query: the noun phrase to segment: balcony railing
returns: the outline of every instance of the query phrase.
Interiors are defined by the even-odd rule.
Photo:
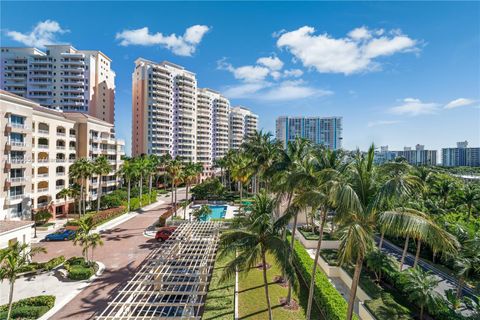
[[[49,191],[49,188],[47,187],[45,188],[41,188],[37,189],[37,193],[44,193]]]
[[[11,163],[16,164],[22,164],[26,163],[26,159],[22,158],[11,158],[10,161]]]
[[[41,158],[43,159],[38,159],[37,162],[40,163],[45,163],[49,162],[49,158]]]
[[[40,149],[48,149],[49,147],[49,145],[40,144],[39,143],[37,147]]]
[[[59,190],[65,188],[65,186],[63,185],[57,185],[56,188],[56,190]]]
[[[49,173],[40,173],[36,175],[38,179],[39,178],[44,178],[49,176]]]
[[[37,205],[38,208],[43,208],[48,206],[48,202],[39,202]]]
[[[58,132],[57,130],[57,136],[66,136],[66,133],[64,132]]]
[[[16,195],[11,195],[7,198],[10,200],[16,200],[21,199],[27,196],[26,194],[14,194]]]
[[[69,150],[75,151],[76,149],[76,147],[74,146],[69,146]]]
[[[56,176],[63,176],[67,173],[64,172],[56,172]]]
[[[11,177],[13,178],[9,178],[9,179],[11,183],[15,183],[22,182],[26,180],[26,177]]]
[[[27,125],[24,123],[9,122],[8,125],[10,125],[12,128],[27,129]]]
[[[76,161],[76,159],[69,159],[68,162],[72,163]]]
[[[43,134],[49,134],[49,130],[38,129],[38,133]]]
[[[58,163],[62,163],[66,161],[66,159],[58,159],[57,157],[56,162]]]
[[[14,140],[10,141],[11,146],[20,147],[24,147],[26,146],[26,142],[20,141],[12,141]]]
[[[74,134],[69,134],[69,137],[72,138],[76,138],[76,135]]]

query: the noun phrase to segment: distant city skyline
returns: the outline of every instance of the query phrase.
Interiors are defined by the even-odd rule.
[[[99,50],[112,59],[111,67],[115,74],[115,123],[118,137],[126,140],[126,153],[131,151],[131,116],[132,87],[131,71],[138,56],[157,61],[167,60],[192,70],[204,86],[220,92],[229,98],[233,105],[246,105],[259,116],[259,128],[275,134],[275,119],[280,116],[343,117],[343,148],[352,150],[358,147],[364,151],[372,142],[377,146],[388,145],[393,151],[419,143],[432,150],[455,146],[457,141],[468,140],[470,146],[480,146],[480,23],[478,19],[479,2],[441,3],[350,2],[252,3],[183,3],[147,2],[138,7],[128,2],[117,2],[113,13],[109,3],[88,2],[89,20],[100,23],[87,23],[78,17],[78,12],[85,10],[84,3],[71,3],[67,6],[58,6],[54,3],[5,2],[1,14],[2,46],[35,47],[45,51],[45,45],[68,43],[79,49]],[[181,14],[162,14],[162,19],[158,19],[158,12],[181,12]],[[21,16],[8,13],[23,12]]]

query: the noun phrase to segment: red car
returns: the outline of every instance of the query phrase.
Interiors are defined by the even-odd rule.
[[[166,241],[171,235],[175,231],[176,227],[161,227],[157,232],[155,236],[155,239],[160,242]]]

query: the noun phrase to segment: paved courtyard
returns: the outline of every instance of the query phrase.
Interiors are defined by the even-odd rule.
[[[170,205],[170,197],[160,196],[163,202],[153,209],[148,210],[142,213],[110,230],[102,232],[102,238],[105,246],[95,249],[94,258],[105,264],[105,272],[93,282],[50,319],[91,319],[106,307],[109,300],[114,296],[116,291],[124,285],[128,279],[132,277],[138,268],[150,253],[152,247],[157,245],[155,240],[144,237],[143,233],[146,228],[157,220],[159,216]],[[40,242],[34,246],[42,246],[47,249],[47,253],[37,255],[34,260],[39,261],[44,261],[63,254],[67,259],[73,256],[81,256],[81,248],[73,245],[72,241],[64,242],[59,242]],[[178,190],[178,200],[184,199],[185,195],[183,190]],[[42,285],[32,281],[31,286]],[[65,285],[65,292],[68,293],[68,285]]]

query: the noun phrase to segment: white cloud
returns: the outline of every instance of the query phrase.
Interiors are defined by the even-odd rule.
[[[477,102],[477,101],[471,99],[465,98],[459,98],[450,102],[443,107],[446,109],[451,109],[460,107],[464,106],[468,106],[473,104]]]
[[[286,48],[294,57],[302,62],[305,67],[312,67],[321,73],[341,73],[348,75],[360,72],[376,70],[380,64],[374,58],[392,55],[396,53],[407,52],[417,50],[416,46],[418,41],[410,38],[397,30],[391,31],[389,35],[385,35],[383,30],[370,30],[365,27],[357,28],[349,32],[347,36],[343,38],[334,38],[326,33],[315,36],[315,29],[309,26],[305,26],[296,30],[288,32],[282,33],[277,40],[277,46],[280,48]]]
[[[291,69],[289,70],[285,70],[283,75],[286,77],[296,77],[294,78],[301,77],[303,75],[303,71],[299,69]]]
[[[304,85],[303,82],[291,81],[284,81],[278,85],[264,92],[259,93],[256,98],[260,100],[275,101],[287,101],[291,100],[304,99],[314,97],[319,97],[331,95],[334,93],[328,90],[324,90]]]
[[[257,60],[257,64],[263,65],[271,70],[276,71],[280,70],[283,66],[283,62],[277,57],[275,56],[271,56],[273,57],[262,57],[258,59]]]
[[[257,82],[264,81],[266,77],[270,74],[270,69],[266,67],[255,65],[256,66],[247,65],[235,68],[233,65],[225,61],[225,59],[222,59],[217,62],[218,69],[222,70],[226,70],[232,73],[236,79],[241,80],[247,82]]]
[[[426,114],[433,114],[438,110],[439,104],[435,103],[425,103],[418,99],[412,98],[405,98],[402,104],[389,109],[392,114],[416,116]]]
[[[254,96],[254,94],[263,89],[271,85],[270,83],[245,83],[243,84],[231,86],[227,86],[224,91],[222,91],[225,96],[229,98],[248,98]]]
[[[159,32],[152,34],[149,31],[148,27],[140,28],[141,29],[125,30],[116,34],[116,39],[120,41],[120,45],[124,46],[135,45],[147,46],[160,45],[172,51],[174,54],[182,56],[191,56],[196,50],[197,45],[200,43],[204,35],[209,31],[209,27],[202,25],[195,25],[186,29],[186,30],[183,36],[177,36],[176,34],[164,35]]]
[[[374,121],[368,122],[367,126],[370,127],[381,126],[385,126],[399,123],[402,121],[394,120],[377,120],[379,121]]]
[[[30,33],[23,33],[16,31],[7,31],[6,35],[14,40],[23,44],[27,46],[34,47],[38,47],[42,48],[47,45],[54,44],[57,42],[56,38],[57,34],[63,34],[69,31],[62,28],[58,22],[51,20],[46,20],[37,24]]]

